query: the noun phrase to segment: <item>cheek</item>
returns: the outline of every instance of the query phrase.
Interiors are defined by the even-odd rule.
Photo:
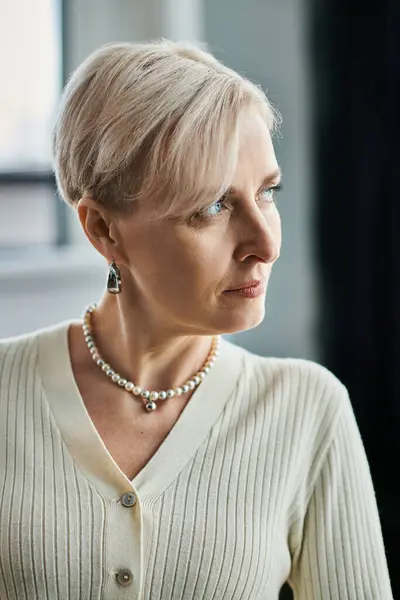
[[[179,292],[185,285],[185,295],[192,290],[212,288],[223,278],[226,266],[221,259],[228,254],[222,248],[223,236],[208,235],[204,232],[178,233],[178,235],[159,235],[157,240],[150,242],[137,238],[131,250],[132,269],[146,287],[150,286],[154,283],[158,288],[168,286]]]
[[[182,240],[178,240],[178,243],[171,248],[171,254],[172,258],[171,265],[178,277],[184,273],[187,278],[201,287],[206,288],[222,278],[225,267],[223,259],[226,254],[222,246],[223,242],[223,236],[219,235],[213,235],[207,232],[195,232]]]

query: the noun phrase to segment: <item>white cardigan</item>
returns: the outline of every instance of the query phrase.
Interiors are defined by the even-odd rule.
[[[73,377],[66,338],[69,322],[0,342],[0,600],[214,600],[277,600],[282,584],[288,579],[297,600],[392,600],[392,596],[375,497],[365,453],[346,390],[334,375],[321,366],[305,360],[257,357],[223,339],[216,365],[195,392],[171,432],[142,471],[131,482],[118,467],[92,424]]]

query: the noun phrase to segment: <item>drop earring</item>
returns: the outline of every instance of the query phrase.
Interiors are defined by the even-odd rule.
[[[107,285],[107,289],[109,293],[114,294],[119,294],[121,291],[121,279],[120,270],[113,259],[110,265],[109,269]]]

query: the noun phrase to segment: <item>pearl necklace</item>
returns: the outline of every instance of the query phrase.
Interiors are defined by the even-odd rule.
[[[219,352],[219,344],[220,340],[219,336],[214,336],[210,352],[202,368],[189,380],[184,385],[165,391],[150,391],[142,388],[120,375],[114,370],[110,366],[102,357],[94,341],[92,323],[91,317],[97,306],[96,304],[92,304],[86,310],[82,319],[82,326],[85,340],[93,359],[105,374],[116,384],[136,396],[140,396],[146,401],[145,408],[148,412],[154,411],[157,407],[156,400],[162,400],[183,394],[195,389],[204,379],[214,365]]]

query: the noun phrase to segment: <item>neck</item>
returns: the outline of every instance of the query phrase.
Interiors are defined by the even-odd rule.
[[[156,327],[148,322],[145,315],[130,308],[126,311],[123,298],[107,295],[92,314],[93,336],[100,353],[113,369],[139,386],[151,390],[166,390],[182,385],[202,367],[210,351],[213,336],[188,334],[182,331],[171,331],[159,325]]]

